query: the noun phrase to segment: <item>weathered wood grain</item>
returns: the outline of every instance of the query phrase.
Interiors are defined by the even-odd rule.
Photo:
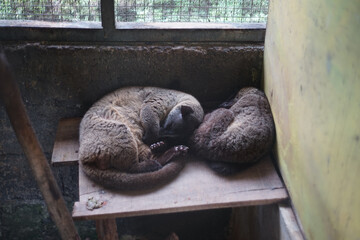
[[[80,201],[75,203],[73,210],[73,218],[78,219],[98,219],[124,217],[145,215],[178,212],[208,209],[257,205],[263,205],[278,202],[288,197],[287,193],[272,164],[270,158],[265,158],[257,164],[232,177],[224,177],[217,175],[208,168],[205,163],[198,161],[193,157],[189,157],[187,165],[177,178],[166,185],[151,191],[136,191],[118,192],[105,189],[90,180],[82,171],[80,164],[79,171],[79,187]],[[86,208],[86,203],[89,197],[92,197],[107,202],[103,207],[91,211]]]
[[[51,217],[58,229],[62,239],[80,239],[59,187],[48,163],[45,155],[34,131],[24,105],[18,85],[12,74],[11,70],[4,53],[0,52],[0,99],[4,105],[8,116],[18,140],[25,154],[33,173],[35,179],[45,201],[48,210]]]
[[[80,201],[75,203],[73,211],[73,218],[78,219],[102,219],[145,215],[208,209],[246,206],[261,205],[275,203],[287,198],[288,196],[284,186],[276,172],[270,158],[266,157],[256,164],[231,177],[225,177],[217,175],[211,170],[207,166],[204,162],[198,161],[194,156],[189,156],[185,167],[178,177],[164,186],[147,191],[114,191],[103,188],[90,180],[83,172],[79,164],[79,189]],[[78,150],[79,146],[78,137],[78,130],[80,119],[63,119],[59,123],[53,154],[52,163],[56,165],[73,163],[78,161]],[[104,201],[106,204],[100,208],[91,211],[86,208],[86,203],[89,197]]]
[[[112,218],[113,219],[100,219],[95,222],[98,239],[105,240],[119,240],[117,230],[116,219]]]
[[[53,166],[65,165],[76,164],[78,163],[79,137],[79,125],[82,118],[70,118],[66,119],[61,119],[59,122],[55,140],[51,161]]]
[[[298,224],[294,213],[292,209],[289,205],[285,204],[279,204],[279,208],[280,228],[280,240],[303,240],[304,238],[302,234]]]

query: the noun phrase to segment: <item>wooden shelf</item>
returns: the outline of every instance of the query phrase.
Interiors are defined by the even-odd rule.
[[[79,136],[79,127],[81,118],[70,118],[68,119],[61,119],[59,122],[56,134],[53,151],[51,161],[52,165],[54,166],[71,165],[78,164]]]
[[[221,208],[246,206],[261,205],[276,203],[288,198],[288,194],[273,165],[269,157],[266,157],[258,163],[231,177],[225,177],[217,175],[203,162],[199,161],[193,156],[189,156],[186,166],[174,180],[163,186],[149,191],[132,191],[128,192],[107,190],[88,179],[79,165],[79,201],[74,204],[73,213],[73,219],[103,219],[145,215],[188,211]],[[53,164],[58,165],[73,163],[77,161],[78,141],[78,133],[79,119],[68,119],[60,121],[52,158]],[[89,210],[85,207],[89,196],[107,203],[99,209]]]

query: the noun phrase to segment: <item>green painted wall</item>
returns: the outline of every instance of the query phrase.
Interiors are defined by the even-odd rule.
[[[360,239],[360,96],[360,0],[337,1],[333,0],[291,0],[287,1],[271,0],[265,44],[264,63],[264,87],[271,104],[277,130],[277,142],[276,147],[280,169],[303,227],[307,239]]]

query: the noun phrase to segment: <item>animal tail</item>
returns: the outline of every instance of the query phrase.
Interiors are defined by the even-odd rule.
[[[96,182],[105,187],[113,189],[122,190],[140,190],[151,189],[162,185],[168,182],[177,176],[183,168],[185,164],[185,158],[179,158],[174,160],[167,164],[157,171],[141,173],[132,173],[120,172],[115,169],[111,169],[101,170],[97,168],[95,164],[86,164],[80,163],[85,174],[92,180]]]

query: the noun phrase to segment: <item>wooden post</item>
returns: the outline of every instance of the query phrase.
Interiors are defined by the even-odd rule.
[[[116,219],[114,218],[110,218],[108,219],[102,219],[96,220],[96,229],[98,237],[101,240],[118,240],[118,235],[117,230]]]
[[[270,204],[272,205],[267,205],[249,206],[237,208],[233,208],[230,224],[230,234],[228,238],[230,240],[259,240],[274,239],[285,240],[279,237],[279,233],[280,229],[279,225],[279,221],[278,204]]]
[[[0,53],[0,96],[17,137],[29,162],[31,168],[44,199],[51,217],[57,226],[63,240],[76,239],[80,239],[71,216],[67,208],[64,200],[44,154],[32,127],[22,100],[18,86],[12,75],[4,53]]]

